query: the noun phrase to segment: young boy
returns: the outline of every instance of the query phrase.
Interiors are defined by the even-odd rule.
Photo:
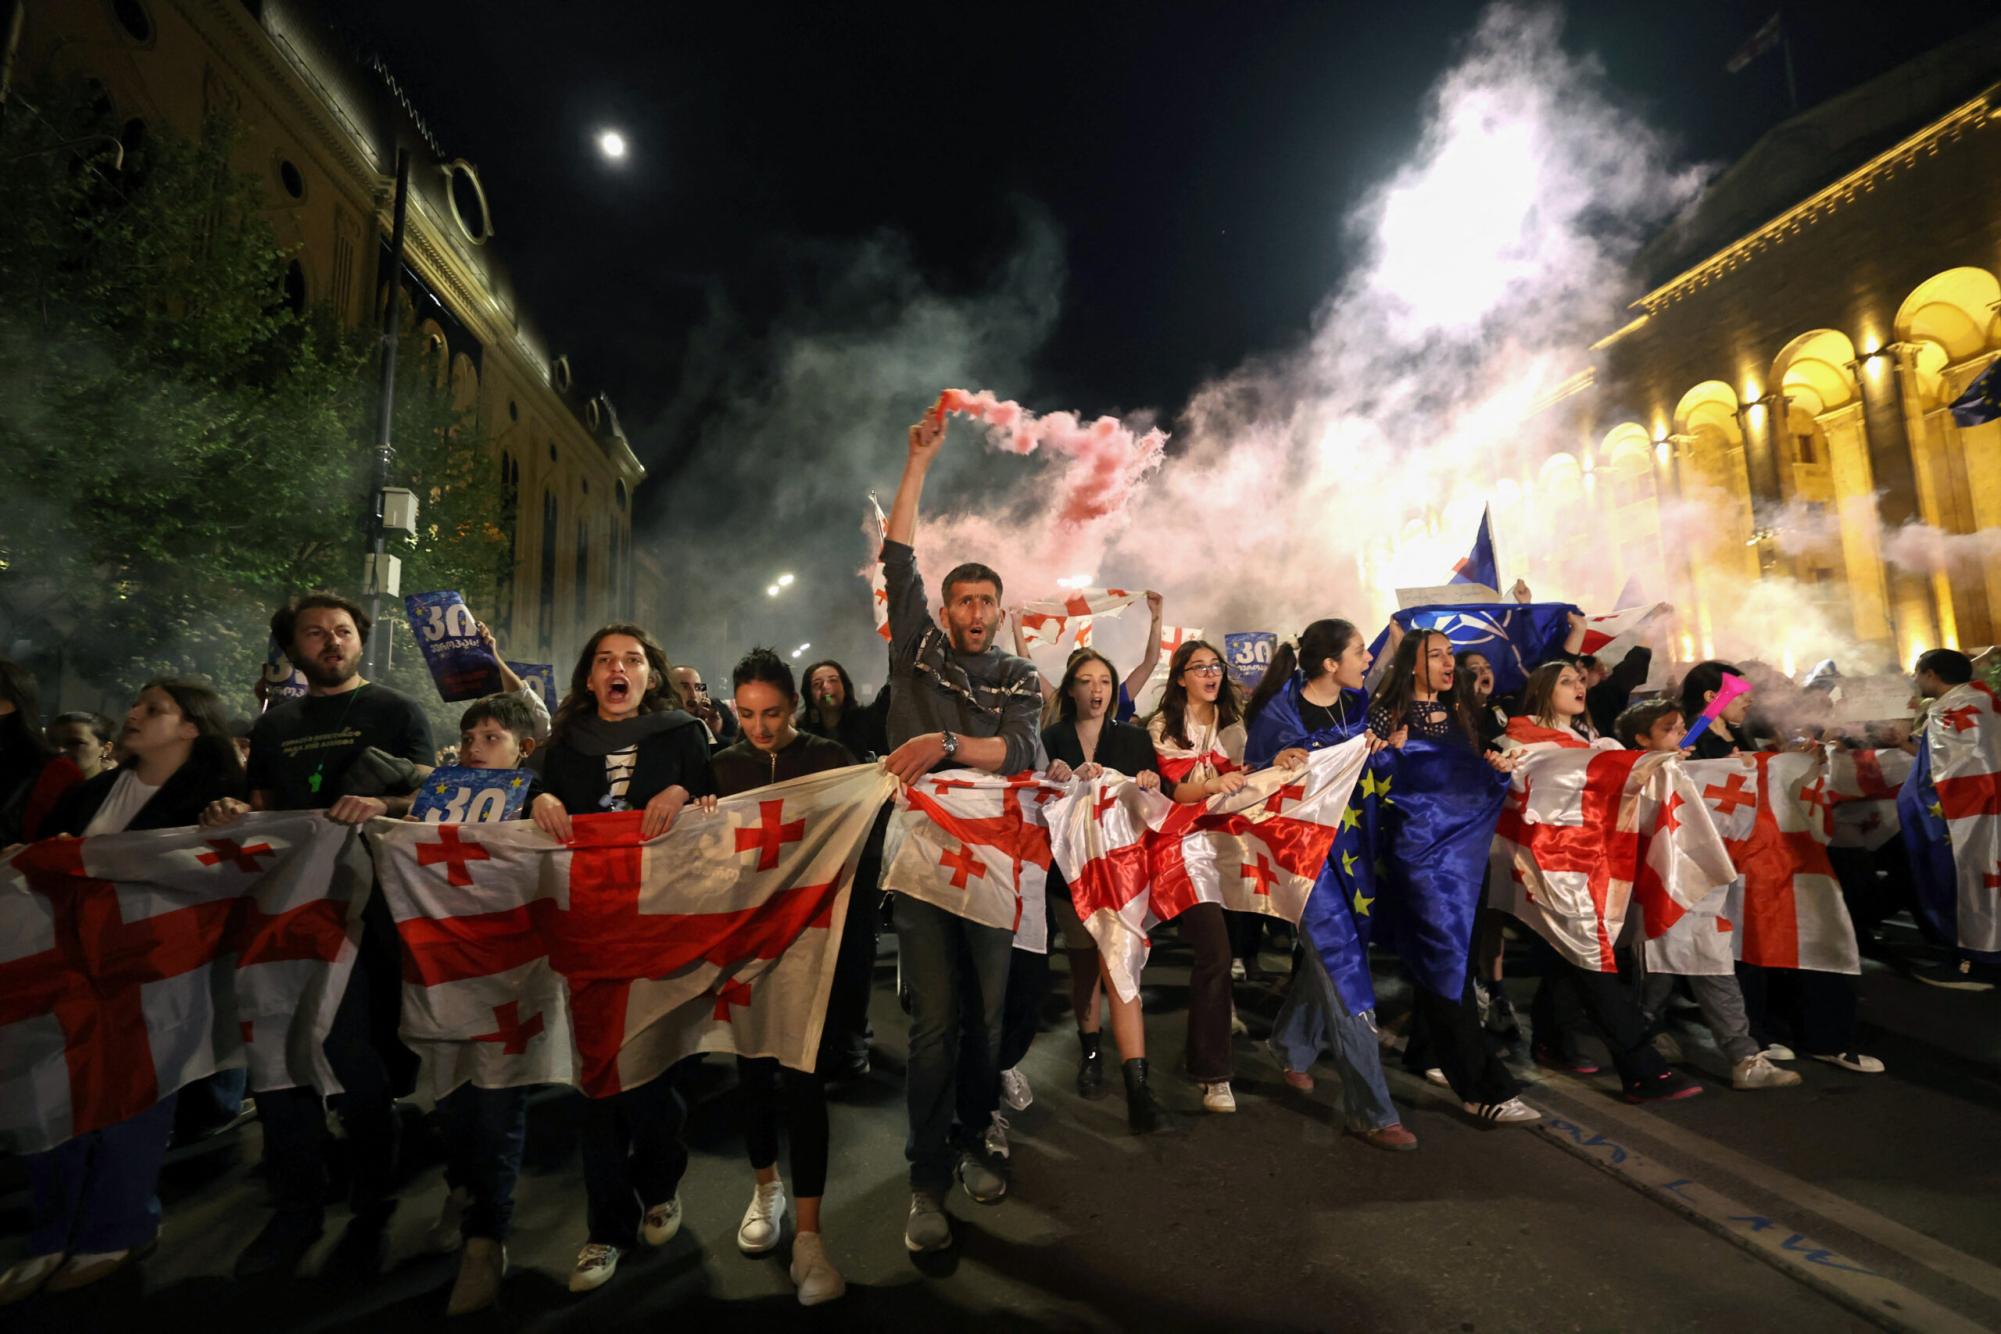
[[[505,1242],[524,1143],[527,1087],[483,1088],[467,1081],[437,1102],[447,1141],[446,1180],[450,1190],[429,1239],[435,1249],[447,1253],[462,1246],[459,1271],[449,1299],[447,1315],[455,1316],[494,1306],[506,1266]],[[466,769],[519,770],[536,748],[537,716],[520,691],[491,695],[474,702],[461,714],[457,763]],[[531,776],[522,804],[523,816],[537,789]]]
[[[1803,1082],[1799,1073],[1774,1066],[1750,1033],[1744,999],[1735,975],[1727,934],[1720,930],[1715,915],[1724,898],[1720,891],[1708,896],[1657,940],[1648,940],[1645,957],[1648,967],[1640,981],[1639,1005],[1650,1026],[1657,1029],[1678,975],[1688,983],[1716,1043],[1730,1064],[1733,1089],[1746,1090],[1794,1086]],[[1667,699],[1650,699],[1632,705],[1618,716],[1614,728],[1619,739],[1627,748],[1664,752],[1679,752],[1686,728],[1680,705]],[[1672,957],[1686,966],[1709,967],[1719,972],[1678,974],[1653,969]]]

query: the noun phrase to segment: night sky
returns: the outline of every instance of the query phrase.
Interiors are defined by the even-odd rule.
[[[669,505],[678,444],[667,422],[687,341],[719,291],[752,322],[784,299],[786,247],[840,242],[889,227],[907,238],[925,278],[947,290],[988,277],[1015,238],[1021,201],[1037,203],[1060,228],[1070,269],[1063,315],[1036,371],[1038,399],[1091,411],[1145,404],[1172,409],[1200,379],[1298,336],[1345,266],[1344,208],[1412,148],[1423,96],[1483,7],[1467,2],[930,6],[923,11],[853,4],[569,5],[342,0],[339,22],[354,41],[381,50],[451,151],[479,163],[493,207],[500,251],[538,324],[570,355],[583,384],[608,390],[652,478],[641,505]],[[1595,54],[1648,120],[1670,131],[1692,161],[1729,161],[1788,112],[1783,66],[1774,52],[1733,77],[1724,61],[1773,11],[1771,0],[1572,6],[1565,44]],[[1994,14],[1988,3],[1930,4],[1920,26],[1899,6],[1819,0],[1788,9],[1801,103],[1809,106]],[[633,151],[615,168],[592,147],[599,127],[619,126]]]

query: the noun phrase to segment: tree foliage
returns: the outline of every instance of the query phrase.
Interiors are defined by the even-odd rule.
[[[194,139],[154,132],[117,173],[93,150],[30,153],[92,124],[87,108],[24,114],[17,106],[0,126],[0,160],[9,162],[0,196],[0,568],[0,650],[120,696],[157,671],[207,673],[239,705],[264,656],[268,614],[292,592],[317,586],[356,591],[363,575],[379,374],[379,334],[340,329],[327,308],[289,309],[282,292],[289,257],[266,220],[259,179],[234,167],[235,126],[213,116]],[[405,329],[400,347],[393,482],[419,493],[421,531],[414,541],[391,537],[407,589],[460,588],[476,606],[490,605],[508,557],[498,473],[469,413],[455,412],[438,354]]]

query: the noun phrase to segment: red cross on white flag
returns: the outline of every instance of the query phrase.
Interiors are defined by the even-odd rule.
[[[1924,732],[1940,814],[1948,830],[1955,870],[1957,943],[1962,950],[2001,952],[2001,703],[1984,683],[1976,681],[1952,687],[1934,705]]]
[[[1073,785],[1048,811],[1053,854],[1066,879],[1077,913],[1098,944],[1114,988],[1126,1000],[1136,995],[1150,925],[1173,918],[1198,902],[1214,902],[1232,910],[1259,912],[1296,923],[1324,861],[1368,752],[1365,737],[1313,752],[1303,770],[1268,769],[1250,775],[1244,789],[1197,804],[1176,804],[1116,773]]]
[[[1007,778],[966,770],[951,770],[925,776],[901,791],[884,850],[883,889],[905,894],[981,924],[1015,931],[1017,947],[1039,953],[1046,952],[1045,887],[1051,856],[1044,808],[1067,790],[1028,773]]]
[[[1655,603],[1648,606],[1626,608],[1607,614],[1587,618],[1581,653],[1595,656],[1603,667],[1609,668],[1616,665],[1635,647],[1641,643],[1647,626],[1657,617],[1667,612],[1669,608],[1667,603]]]
[[[1570,733],[1536,726],[1524,717],[1510,724],[1509,736],[1523,747],[1496,830],[1489,879],[1493,903],[1531,926],[1568,960],[1591,971],[1616,972],[1615,944],[1630,911],[1643,911],[1649,936],[1666,934],[1687,916],[1713,913],[1735,872],[1695,788],[1676,755],[1623,750],[1608,740],[1591,747]],[[1714,922],[1682,933],[1701,942],[1703,928],[1715,936]]]
[[[1031,599],[1023,603],[1023,612],[1058,617],[1119,616],[1131,605],[1144,599],[1145,591],[1132,591],[1116,588],[1087,588],[1074,590],[1062,595]]]
[[[0,867],[0,1150],[31,1152],[138,1115],[183,1085],[225,1066],[247,1065],[251,1090],[309,1086],[330,1094],[340,1089],[320,1050],[355,959],[360,914],[351,910],[366,894],[371,870],[354,831],[309,812],[251,814],[225,836],[195,828],[44,841],[29,845]]]
[[[1731,943],[1735,959],[1768,967],[1794,968],[1854,974],[1861,969],[1854,928],[1828,856],[1831,833],[1830,805],[1840,794],[1828,786],[1828,757],[1822,749],[1802,752],[1762,753],[1686,763],[1686,770],[1722,838],[1738,875],[1720,912],[1731,924]]]
[[[378,820],[369,827],[385,896],[406,953],[402,1034],[424,1061],[424,1089],[435,1097],[469,1081],[483,1087],[572,1082],[594,1097],[638,1086],[698,1050],[776,1058],[793,1069],[812,1070],[854,870],[877,812],[895,784],[879,766],[867,764],[816,774],[722,799],[713,815],[685,808],[668,833],[649,842],[639,836],[641,812],[579,816],[569,845],[556,845],[529,821],[442,826]]]

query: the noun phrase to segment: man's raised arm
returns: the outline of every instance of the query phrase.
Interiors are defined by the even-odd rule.
[[[884,529],[886,540],[912,545],[925,476],[934,460],[945,437],[947,425],[943,413],[935,407],[908,430],[908,455],[896,495]]]

